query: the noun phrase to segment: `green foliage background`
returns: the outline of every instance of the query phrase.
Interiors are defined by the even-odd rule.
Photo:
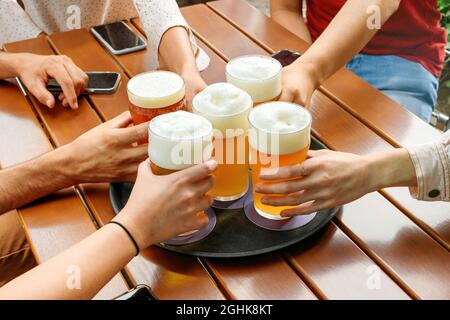
[[[447,33],[447,39],[449,42],[450,38],[450,0],[438,0],[438,5],[439,9],[442,14],[442,16],[441,25],[446,29]],[[448,57],[447,56],[446,63],[446,67],[443,73],[441,78],[445,83],[446,87],[450,87],[450,79],[449,81],[450,73],[449,68],[450,58]],[[450,45],[448,42],[447,45],[447,50],[450,50]]]

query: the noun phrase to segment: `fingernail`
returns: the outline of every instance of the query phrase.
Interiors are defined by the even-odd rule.
[[[78,109],[79,107],[78,103],[77,101],[74,105],[74,109]]]
[[[52,101],[53,100],[47,100],[46,103],[47,107],[52,108],[53,108]]]
[[[205,161],[205,165],[209,168],[207,169],[214,170],[217,168],[217,162],[214,160],[210,160],[206,162]]]

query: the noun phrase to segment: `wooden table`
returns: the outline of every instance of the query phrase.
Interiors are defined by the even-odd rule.
[[[411,198],[406,188],[391,188],[370,194],[346,206],[321,233],[302,243],[281,252],[245,259],[200,259],[174,254],[155,247],[148,248],[132,261],[98,294],[97,298],[109,299],[140,283],[148,284],[160,299],[417,299],[450,298],[450,205],[446,203],[422,203]],[[86,29],[5,45],[8,52],[31,52],[41,54],[65,54],[86,71],[119,71],[124,79],[117,93],[109,96],[93,96],[81,99],[79,110],[47,109],[32,98],[24,96],[16,86],[4,83],[0,84],[0,163],[3,168],[22,162],[70,142],[82,133],[127,109],[126,85],[129,78],[148,69],[150,56],[146,51],[115,57],[107,53]],[[366,154],[406,145],[432,141],[439,136],[439,132],[423,122],[350,72],[342,69],[324,84],[312,98],[313,133],[331,149],[361,154]],[[211,65],[202,74],[209,83],[224,81],[224,68],[227,61],[237,56],[248,54],[269,54],[285,48],[303,52],[308,48],[306,43],[241,0],[223,0],[184,8],[182,12],[192,27],[200,46],[211,56]],[[38,263],[58,254],[101,227],[114,216],[109,200],[107,184],[86,184],[65,190],[22,208],[18,209]],[[128,23],[139,32],[143,32],[138,19]]]

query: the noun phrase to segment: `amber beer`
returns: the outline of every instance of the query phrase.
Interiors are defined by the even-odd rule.
[[[211,158],[213,130],[212,125],[208,120],[200,116],[184,111],[179,111],[158,116],[152,119],[149,124],[149,156],[151,163],[152,172],[156,175],[167,175],[207,161]],[[196,232],[197,230],[189,232],[179,236],[185,236]],[[205,215],[202,211],[196,215]]]
[[[129,108],[133,121],[137,125],[149,121],[159,115],[184,109],[186,105],[185,98],[185,84],[182,77],[172,72],[164,71],[153,71],[140,74],[134,77],[128,82],[127,89],[129,101]]]
[[[227,82],[232,84],[248,93],[252,98],[255,106],[265,102],[275,101],[279,99],[282,89],[281,77],[282,65],[275,59],[269,56],[257,55],[248,55],[235,58],[228,63],[226,67],[226,74]]]
[[[311,125],[312,119],[310,114],[307,110],[300,106],[295,104],[283,102],[272,102],[263,104],[252,110],[249,116],[250,127],[249,134],[252,180],[254,185],[261,183],[268,183],[259,178],[261,171],[268,168],[277,168],[302,163],[307,157],[310,145],[311,137]],[[295,207],[275,207],[267,205],[261,203],[261,198],[266,195],[254,192],[254,203],[256,211],[262,216],[274,220],[280,220],[284,219],[279,215],[283,210]],[[281,197],[284,195],[269,195],[272,197]],[[282,180],[270,182],[281,182]]]
[[[253,105],[252,100],[249,94],[233,85],[226,83],[216,83],[208,87],[203,91],[196,95],[193,100],[193,112],[206,118],[213,124],[214,130],[214,148],[213,157],[218,163],[218,167],[214,174],[215,176],[215,185],[210,193],[215,200],[224,201],[230,201],[238,199],[245,195],[249,186],[248,145],[247,133],[248,129],[248,115]]]

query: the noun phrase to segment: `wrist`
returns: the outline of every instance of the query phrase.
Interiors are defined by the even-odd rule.
[[[63,188],[79,184],[84,182],[80,180],[80,176],[77,172],[76,167],[79,163],[70,151],[69,145],[66,145],[59,148],[48,154],[49,158],[50,158],[47,164],[50,167],[47,169],[53,171],[55,176],[60,177],[58,179],[63,186],[61,187]]]
[[[11,53],[2,53],[0,56],[0,68],[2,69],[2,73],[6,73],[5,78],[16,77],[20,76],[21,71],[24,60],[24,53],[19,53],[15,54]]]
[[[315,89],[316,89],[321,86],[325,79],[324,78],[323,73],[321,70],[320,66],[314,63],[309,62],[300,58],[299,58],[297,62],[296,61],[295,66],[301,75],[310,81],[313,85]]]
[[[408,152],[404,149],[397,149],[374,155],[365,157],[368,164],[369,177],[368,178],[368,183],[372,190],[373,191],[389,187],[404,186],[413,186],[416,182],[415,170]]]
[[[142,250],[157,242],[158,241],[153,241],[153,236],[144,234],[140,231],[144,228],[137,222],[132,218],[136,216],[137,212],[132,212],[136,210],[126,206],[122,210],[122,211],[112,220],[121,224],[126,228],[133,238],[137,245],[140,251]]]

